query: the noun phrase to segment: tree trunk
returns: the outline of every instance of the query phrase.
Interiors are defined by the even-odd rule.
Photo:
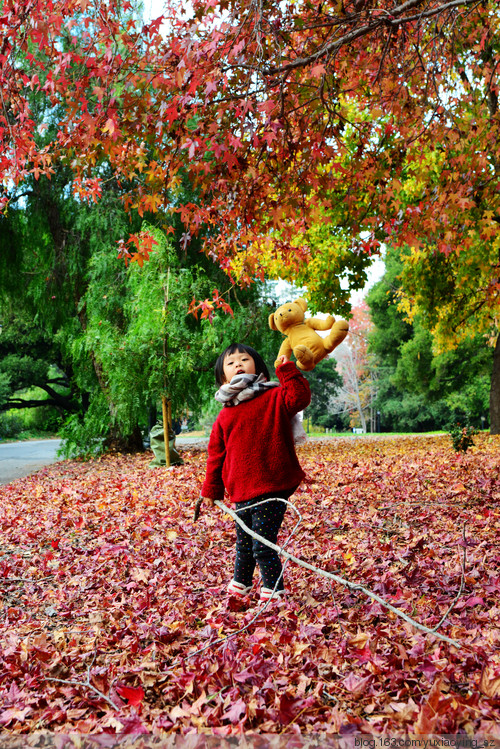
[[[500,333],[497,338],[496,344],[493,357],[493,367],[491,379],[490,398],[490,434],[500,434]]]
[[[130,434],[125,435],[116,427],[110,429],[110,435],[106,443],[108,448],[114,452],[136,454],[144,451],[143,437],[139,427],[135,425],[133,432]]]

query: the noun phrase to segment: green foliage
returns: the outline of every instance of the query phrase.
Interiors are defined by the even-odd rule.
[[[66,375],[61,369],[62,362],[60,354],[52,336],[37,322],[29,320],[25,310],[21,309],[7,314],[4,310],[1,316],[2,327],[0,335],[0,374],[9,385],[4,395],[3,404],[0,393],[0,408],[8,409],[12,401],[16,399],[20,391],[35,387],[44,390],[43,396],[39,393],[38,398],[51,398],[55,401],[59,401],[59,407],[64,408],[64,400],[68,401],[65,407],[68,407],[71,396]],[[0,312],[6,308],[0,304]]]
[[[382,432],[419,433],[433,431],[446,428],[453,416],[453,412],[444,400],[428,401],[425,395],[398,390],[389,386],[381,378],[378,382],[379,387],[374,407],[380,412],[380,427]]]
[[[387,254],[385,275],[369,292],[367,299],[375,327],[370,336],[370,350],[378,359],[378,375],[376,407],[381,413],[382,430],[387,431],[427,431],[437,429],[447,429],[450,421],[463,419],[466,413],[477,426],[488,412],[489,387],[491,371],[491,352],[481,335],[462,341],[454,351],[435,352],[434,339],[418,314],[410,325],[397,305],[403,265],[398,252],[389,250]]]
[[[24,425],[20,414],[11,412],[6,413],[0,413],[0,439],[16,439],[22,432],[24,428]]]
[[[10,387],[11,379],[8,373],[0,371],[0,410],[2,405],[6,403],[10,394],[11,390],[11,385]]]
[[[305,411],[305,417],[318,427],[342,429],[344,426],[344,420],[337,414],[332,414],[329,407],[331,398],[337,393],[338,389],[342,384],[342,379],[336,368],[336,361],[332,358],[326,358],[319,362],[311,372],[304,373],[309,383],[311,390],[311,403]]]
[[[413,332],[412,326],[407,322],[397,306],[398,298],[397,294],[400,284],[401,263],[397,253],[388,250],[385,257],[385,272],[383,278],[370,289],[367,299],[374,327],[370,334],[370,349],[378,358],[381,365],[395,370],[398,363],[400,346],[412,338]]]
[[[57,434],[63,423],[63,419],[55,408],[47,406],[39,406],[34,408],[30,408],[7,411],[0,413],[0,438],[6,438],[14,440],[50,436]]]
[[[463,426],[461,423],[457,422],[451,426],[449,433],[453,447],[456,452],[467,452],[468,448],[474,445],[473,437],[478,433],[477,429],[469,424]]]
[[[235,339],[257,347],[266,359],[274,360],[276,340],[267,325],[268,310],[260,297],[260,283],[245,290],[233,289],[221,269],[199,251],[201,240],[193,239],[187,247],[181,247],[182,225],[176,219],[168,241],[164,232],[125,212],[111,174],[100,202],[92,205],[71,198],[71,184],[65,170],[59,166],[51,180],[26,181],[26,205],[11,205],[8,213],[0,217],[0,235],[7,248],[0,258],[0,318],[3,328],[0,338],[0,407],[8,408],[32,387],[42,388],[56,405],[58,414],[70,415],[62,430],[66,455],[96,454],[110,444],[139,448],[142,443],[141,434],[147,430],[150,409],[158,409],[162,394],[170,398],[174,417],[187,412],[196,417],[214,392],[213,366],[220,351]],[[154,236],[156,243],[147,262],[127,264],[117,256],[117,241],[142,228]],[[235,311],[234,318],[217,311],[212,322],[187,314],[192,300],[210,297],[215,286]]]
[[[76,413],[68,416],[59,432],[62,442],[60,450],[60,455],[65,458],[81,457],[86,458],[97,457],[105,450],[109,437],[110,430],[109,425],[109,410],[107,401],[103,393],[96,392],[90,402],[89,408],[83,413]]]
[[[61,359],[53,340],[41,327],[39,323],[28,321],[24,309],[2,316],[2,330],[0,336],[0,411],[5,413],[1,417],[0,432],[4,437],[15,438],[22,434],[39,435],[56,433],[62,422],[62,413],[74,409],[76,405],[66,373],[60,369]]]
[[[99,387],[105,395],[109,405],[108,423],[130,433],[136,425],[146,428],[148,409],[159,407],[162,394],[171,401],[174,418],[188,412],[196,418],[213,393],[213,366],[220,351],[233,340],[245,339],[257,347],[261,336],[272,337],[267,327],[267,310],[262,315],[257,286],[238,294],[244,298],[242,303],[234,289],[228,297],[237,304],[235,318],[216,313],[211,323],[208,319],[198,320],[188,312],[193,297],[202,298],[210,295],[218,271],[220,282],[224,280],[221,273],[212,265],[203,265],[201,256],[188,261],[176,252],[173,241],[167,239],[161,230],[144,223],[143,229],[151,234],[156,242],[147,261],[141,266],[133,262],[127,266],[105,247],[94,253],[90,263],[88,288],[83,300],[87,314],[86,328],[71,341],[73,358],[92,358],[99,380]],[[90,417],[94,424],[96,416]]]
[[[334,221],[325,211],[324,220],[314,224],[304,235],[298,235],[297,243],[305,245],[309,248],[310,256],[307,262],[296,267],[293,262],[276,262],[270,265],[270,272],[297,285],[307,287],[306,295],[311,313],[323,312],[348,317],[351,307],[349,302],[350,292],[362,289],[367,281],[367,270],[373,261],[368,253],[354,251],[352,244],[352,235],[338,227],[344,225],[344,217],[339,217],[336,213]],[[332,197],[332,202],[337,204],[337,197]]]

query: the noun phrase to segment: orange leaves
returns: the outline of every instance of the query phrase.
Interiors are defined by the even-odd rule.
[[[102,132],[105,133],[109,133],[112,138],[114,134],[117,129],[116,121],[112,118],[108,118],[105,124],[102,128]]]
[[[150,254],[153,250],[153,246],[158,243],[150,233],[146,231],[142,231],[137,234],[131,234],[126,242],[122,239],[118,241],[118,257],[125,260],[126,265],[130,262],[137,262],[141,268],[144,262],[148,260]],[[137,248],[132,252],[132,247]]]
[[[206,299],[199,302],[193,297],[189,307],[188,312],[198,318],[198,315],[201,311],[201,319],[207,319],[212,322],[216,309],[220,309],[224,312],[234,316],[232,309],[230,306],[219,293],[218,288],[212,291],[212,300]]]
[[[81,200],[88,201],[97,202],[102,195],[102,180],[98,178],[94,178],[80,179],[78,176],[73,183],[73,194]]]

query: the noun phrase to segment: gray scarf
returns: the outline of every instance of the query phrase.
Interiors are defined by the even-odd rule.
[[[237,374],[232,378],[230,383],[226,383],[221,386],[215,395],[216,400],[222,403],[226,406],[235,406],[242,402],[255,398],[269,388],[279,387],[279,382],[268,381],[262,373],[258,376],[255,374]],[[290,420],[294,442],[297,444],[305,442],[307,438],[300,418],[295,414]]]

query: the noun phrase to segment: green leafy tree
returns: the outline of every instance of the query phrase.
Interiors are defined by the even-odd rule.
[[[71,355],[81,363],[76,372],[82,372],[82,388],[86,382],[85,362],[91,359],[97,376],[88,412],[70,419],[64,432],[68,455],[82,450],[82,442],[97,452],[110,443],[123,449],[140,449],[150,409],[159,412],[162,394],[170,400],[174,419],[187,413],[196,419],[215,391],[213,369],[217,355],[233,341],[247,342],[269,357],[273,336],[267,324],[268,310],[261,298],[259,285],[254,285],[245,291],[229,287],[223,298],[235,308],[232,315],[224,314],[215,307],[189,314],[193,299],[207,294],[217,282],[228,282],[223,273],[193,246],[186,253],[178,251],[179,243],[151,225],[143,225],[143,231],[150,239],[147,262],[126,264],[104,246],[93,255],[90,263],[88,288],[82,300],[86,313],[85,327],[71,341]],[[125,444],[122,435],[130,436]],[[102,429],[107,423],[111,430]]]
[[[417,314],[409,324],[400,303],[405,264],[397,250],[391,248],[386,254],[386,270],[384,276],[370,291],[367,296],[374,328],[370,336],[370,350],[376,355],[379,376],[378,381],[377,407],[381,414],[383,428],[387,430],[418,431],[447,427],[454,418],[469,418],[478,426],[483,425],[487,413],[491,371],[491,351],[481,334],[460,343],[455,350],[436,352],[435,339]]]
[[[339,429],[343,428],[344,424],[343,420],[339,415],[332,412],[331,403],[333,397],[335,396],[342,384],[342,379],[336,368],[336,361],[332,358],[326,358],[319,362],[311,372],[304,373],[309,382],[311,390],[311,403],[305,411],[305,416],[316,426]]]
[[[5,384],[0,397],[0,411],[15,409],[35,408],[40,406],[53,407],[61,414],[75,409],[77,404],[73,397],[70,381],[67,374],[63,369],[60,349],[39,325],[22,318],[22,311],[10,317],[4,317],[0,337],[0,373]],[[27,397],[19,393],[34,388],[41,391],[38,397],[32,395]]]

